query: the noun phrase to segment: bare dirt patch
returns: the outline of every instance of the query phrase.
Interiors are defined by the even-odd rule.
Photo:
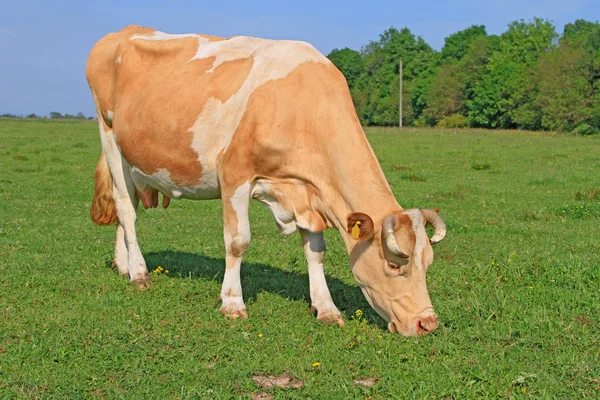
[[[276,387],[280,388],[285,389],[291,388],[296,389],[303,387],[304,383],[298,379],[291,376],[287,370],[281,375],[277,376],[269,375],[254,375],[252,378],[256,385],[262,388],[270,390]]]

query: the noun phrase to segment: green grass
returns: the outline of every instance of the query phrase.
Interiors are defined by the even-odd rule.
[[[219,315],[217,299],[225,265],[220,201],[174,201],[168,210],[139,211],[138,228],[140,243],[150,270],[162,265],[170,274],[153,274],[153,288],[142,293],[109,268],[113,253],[114,228],[94,226],[88,215],[93,188],[93,174],[100,147],[96,124],[78,121],[0,121],[0,398],[248,398],[265,391],[279,398],[343,399],[348,398],[599,398],[600,392],[600,206],[597,193],[600,186],[600,139],[501,132],[368,129],[368,136],[397,198],[403,207],[439,208],[448,225],[448,237],[435,248],[435,261],[428,274],[428,287],[442,326],[432,335],[419,339],[389,334],[355,285],[339,233],[327,231],[326,272],[334,300],[348,318],[345,328],[322,325],[310,314],[307,276],[299,236],[281,237],[267,209],[255,202],[251,208],[252,242],[243,266],[242,281],[250,319],[231,321]],[[286,371],[305,385],[296,389],[259,389],[251,377],[258,374],[281,375]],[[381,378],[373,387],[364,387],[353,382],[368,377]],[[363,318],[351,318],[358,309],[365,311]]]

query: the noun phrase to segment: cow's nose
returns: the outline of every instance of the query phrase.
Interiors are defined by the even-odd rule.
[[[430,333],[434,331],[438,326],[437,319],[435,316],[431,316],[426,318],[417,320],[417,334],[420,335],[425,335]]]

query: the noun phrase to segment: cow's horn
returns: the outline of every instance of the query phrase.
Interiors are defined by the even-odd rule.
[[[395,214],[391,214],[384,218],[383,225],[383,231],[382,231],[384,242],[388,250],[394,254],[402,258],[409,258],[409,256],[402,252],[398,244],[394,233],[397,222],[397,217]]]
[[[434,234],[430,239],[431,244],[435,244],[441,242],[444,238],[446,234],[446,224],[438,213],[434,210],[429,209],[421,210],[422,214],[426,221],[428,223],[432,226],[434,230]]]

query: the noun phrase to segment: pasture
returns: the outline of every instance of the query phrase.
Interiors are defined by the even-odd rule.
[[[298,234],[282,238],[265,206],[251,202],[252,243],[242,265],[242,282],[250,319],[230,321],[219,315],[217,300],[225,266],[220,201],[172,201],[168,209],[139,210],[138,238],[154,282],[148,291],[140,291],[110,269],[114,246],[114,228],[94,226],[89,217],[94,171],[101,146],[94,121],[34,121],[0,120],[0,398],[271,398],[333,399],[350,398],[599,398],[600,389],[600,137],[580,137],[512,132],[367,129],[367,135],[401,206],[439,209],[448,226],[447,238],[435,247],[435,260],[428,274],[429,292],[440,322],[439,330],[424,338],[406,338],[386,332],[384,323],[368,305],[353,278],[339,232],[328,230],[325,269],[334,301],[345,315],[346,327],[321,325],[310,313],[306,266]],[[277,387],[265,388],[260,377],[285,375]]]

